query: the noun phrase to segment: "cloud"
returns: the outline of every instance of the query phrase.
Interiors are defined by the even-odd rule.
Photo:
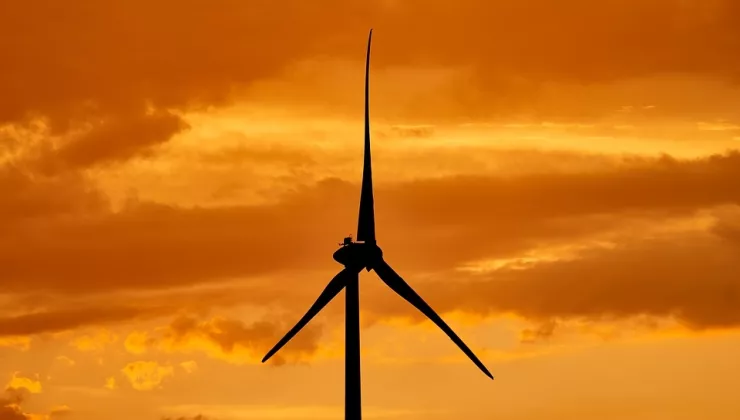
[[[51,291],[66,293],[86,293],[107,290],[131,290],[170,287],[265,275],[292,269],[330,269],[335,265],[329,257],[337,240],[356,224],[357,185],[330,179],[285,195],[278,204],[222,207],[182,207],[145,202],[132,202],[120,211],[25,224],[0,239],[0,262],[9,281],[2,287],[9,292]],[[740,202],[740,196],[733,187],[740,178],[740,154],[734,152],[696,160],[650,159],[599,172],[511,177],[451,177],[379,186],[376,194],[378,229],[384,248],[408,267],[430,270],[444,269],[483,258],[512,255],[542,244],[575,238],[617,226],[628,217],[665,217],[671,214],[689,214],[701,208]],[[111,319],[132,317],[140,310],[133,306],[98,310],[100,317]],[[48,322],[55,324],[68,323],[84,315],[82,310],[72,310]],[[24,323],[12,318],[3,329],[20,335]],[[41,315],[28,315],[24,321],[41,323]],[[71,263],[84,254],[86,263]],[[44,236],[33,233],[43,226]],[[317,246],[297,246],[302,243],[313,243]]]
[[[69,367],[75,366],[76,362],[72,359],[68,357],[63,355],[60,355],[55,358],[55,360],[59,361],[65,365]]]
[[[177,129],[144,129],[120,150],[118,129],[133,126],[152,112],[158,114],[227,103],[255,81],[284,77],[294,63],[310,60],[349,60],[360,63],[367,29],[374,25],[378,43],[374,64],[376,69],[410,67],[466,69],[451,88],[435,90],[434,94],[417,98],[410,105],[454,104],[461,115],[490,115],[487,110],[526,112],[547,83],[593,83],[657,75],[683,73],[735,80],[740,63],[733,53],[740,13],[732,0],[706,1],[639,0],[594,2],[579,0],[552,2],[537,0],[515,3],[466,0],[452,4],[444,1],[367,2],[328,0],[313,1],[310,6],[299,0],[248,3],[232,0],[182,3],[173,0],[96,2],[81,0],[69,3],[64,9],[39,1],[17,2],[3,6],[0,23],[5,68],[0,93],[4,100],[0,110],[0,122],[20,122],[39,115],[48,119],[55,133],[103,121],[105,135],[82,141],[67,156],[70,162],[90,163],[92,159],[131,156],[137,143],[147,150],[151,144],[164,141]],[[412,85],[408,76],[395,83]],[[32,13],[34,21],[20,25]]]
[[[0,347],[13,347],[22,350],[27,350],[30,346],[30,341],[31,341],[30,337],[22,336],[11,336],[7,337],[0,337]]]
[[[107,206],[105,197],[80,175],[37,176],[24,165],[6,166],[0,177],[11,192],[0,199],[8,202],[0,219],[13,222],[0,242],[0,259],[6,280],[0,290],[15,297],[0,316],[0,336],[15,337],[173,315],[182,310],[230,302],[223,289],[196,300],[192,293],[155,300],[119,294],[125,291],[164,290],[182,286],[217,284],[221,281],[240,279],[249,290],[243,302],[264,305],[290,301],[313,290],[303,283],[288,296],[281,294],[288,286],[264,283],[262,276],[298,276],[298,270],[328,273],[339,268],[329,258],[336,240],[355,224],[357,185],[331,178],[313,185],[297,187],[272,204],[219,207],[188,207],[133,200],[117,211]],[[740,202],[735,186],[740,179],[740,155],[737,151],[684,161],[667,156],[658,159],[634,158],[596,170],[504,176],[462,176],[379,184],[376,192],[378,229],[385,250],[405,273],[441,272],[486,259],[519,257],[533,249],[566,244],[621,228],[637,220],[645,223],[694,213],[701,209]],[[95,307],[78,297],[97,292]],[[721,234],[730,239],[736,230],[723,224]],[[310,242],[318,245],[309,247],[295,245]]]
[[[41,383],[37,380],[20,376],[18,376],[18,372],[15,372],[9,382],[6,386],[6,390],[24,390],[30,393],[37,394],[42,392],[42,387]]]
[[[183,127],[182,119],[169,111],[227,103],[234,88],[273,74],[287,62],[303,54],[314,40],[306,37],[316,25],[308,17],[321,17],[319,12],[293,1],[294,8],[277,8],[271,4],[250,4],[229,0],[213,6],[202,3],[185,4],[168,0],[151,3],[140,1],[117,1],[103,3],[83,0],[70,3],[62,9],[42,2],[21,3],[3,6],[0,21],[0,37],[5,55],[4,77],[0,85],[0,94],[4,99],[0,112],[0,123],[23,123],[33,118],[45,118],[54,134],[68,134],[92,125],[93,130],[58,151],[59,160],[64,164],[85,166],[102,161],[118,161],[150,150],[152,145],[163,142]],[[272,33],[269,50],[255,40],[266,35]],[[302,17],[287,25],[286,12]],[[31,14],[35,18],[25,26],[16,24]],[[294,36],[282,36],[278,27],[289,30]],[[300,26],[306,31],[303,37],[295,37]],[[184,42],[184,34],[198,42]],[[95,33],[95,41],[87,36],[91,33]]]
[[[0,420],[51,420],[63,417],[70,413],[70,408],[65,405],[53,407],[48,414],[37,414],[25,412],[21,406],[27,399],[28,395],[28,390],[23,388],[26,392],[20,392],[15,388],[7,388],[4,395],[0,395]]]
[[[437,281],[417,282],[417,290],[439,312],[459,311],[484,315],[514,313],[532,320],[542,320],[545,328],[537,332],[525,333],[525,339],[551,335],[555,326],[552,319],[616,320],[643,316],[675,319],[685,326],[697,330],[713,328],[735,328],[740,326],[740,312],[738,304],[740,297],[740,283],[735,273],[739,271],[740,242],[722,233],[727,231],[726,223],[720,219],[714,222],[717,228],[709,231],[682,232],[660,237],[627,241],[608,249],[594,249],[583,252],[578,258],[540,262],[524,268],[506,266],[477,274],[450,272],[433,276]],[[400,300],[381,304],[379,298],[373,298],[366,309],[387,316],[405,316],[422,319],[413,309],[405,308]],[[407,276],[408,281],[413,285],[413,277]]]
[[[41,169],[52,173],[60,170],[84,168],[101,163],[120,162],[141,155],[151,154],[155,146],[167,140],[175,134],[190,127],[179,117],[169,112],[155,115],[139,115],[132,117],[121,117],[115,120],[102,122],[80,134],[75,136],[60,148],[47,155],[45,160],[40,161]]]
[[[64,332],[91,327],[89,332],[77,336],[69,343],[82,351],[100,350],[117,340],[117,335],[109,330],[111,326],[132,321],[143,321],[161,318],[169,318],[178,313],[203,314],[214,308],[229,307],[250,302],[250,300],[266,302],[280,296],[280,292],[247,284],[240,286],[227,283],[213,286],[203,285],[193,288],[170,289],[155,291],[149,290],[129,292],[119,291],[108,294],[104,289],[93,295],[85,294],[56,294],[52,292],[7,294],[0,316],[0,343],[24,349],[30,346],[32,335]],[[28,334],[23,337],[16,334]]]
[[[131,306],[126,307],[102,307],[80,308],[75,309],[69,308],[57,309],[15,316],[11,316],[0,318],[0,336],[7,336],[30,335],[51,332],[60,332],[92,324],[103,324],[130,320],[147,315],[147,307],[138,308]],[[79,349],[90,350],[93,345],[92,338],[80,338],[75,344]]]
[[[293,304],[314,297],[314,283],[299,281],[308,274],[327,277],[339,268],[329,257],[336,244],[356,223],[357,186],[334,178],[288,192],[275,204],[221,207],[185,207],[134,200],[119,210],[70,210],[60,216],[52,205],[51,216],[31,218],[15,224],[0,240],[0,259],[6,280],[0,289],[11,297],[0,317],[0,336],[15,337],[169,316],[182,312],[203,310],[214,305],[255,304],[264,306]],[[487,259],[520,258],[531,250],[601,240],[607,232],[627,230],[639,241],[651,225],[677,217],[691,216],[702,209],[740,202],[735,186],[740,179],[740,154],[732,152],[693,160],[635,158],[604,169],[572,173],[536,174],[505,177],[483,176],[452,177],[379,185],[376,192],[378,231],[385,252],[404,275],[444,272]],[[728,225],[717,226],[717,233],[732,238],[736,231]],[[209,286],[211,290],[176,290],[188,286]],[[223,281],[240,280],[239,287],[227,286]],[[133,293],[159,291],[154,297]],[[199,331],[218,347],[214,336]],[[84,297],[94,294],[96,306]],[[703,259],[702,253],[682,256]],[[265,282],[278,276],[287,281]],[[523,274],[503,272],[506,277]],[[710,270],[719,266],[708,264]]]
[[[174,369],[170,366],[160,366],[157,362],[149,361],[138,361],[127,364],[121,371],[129,381],[133,389],[140,391],[150,391],[161,387],[161,385],[166,378],[174,375]]]
[[[196,351],[205,353],[211,357],[228,361],[235,364],[258,363],[267,352],[288,330],[292,326],[285,323],[277,324],[265,321],[260,321],[249,324],[236,320],[217,317],[203,322],[191,317],[178,317],[168,327],[153,334],[138,332],[130,334],[125,343],[127,350],[134,354],[142,354],[150,350],[190,353]],[[287,362],[299,362],[317,353],[321,329],[315,322],[304,328],[275,358],[274,364],[282,365]],[[193,366],[183,366],[187,371]]]
[[[30,391],[25,388],[17,388],[8,386],[5,390],[4,394],[0,396],[0,420],[31,420],[31,416],[22,410],[21,405],[27,398]],[[13,377],[15,380],[15,373]]]
[[[117,388],[115,377],[108,377],[107,379],[106,377],[105,383],[103,387],[110,390],[113,390]]]
[[[124,341],[124,345],[127,351],[133,354],[137,354],[137,355],[146,353],[149,347],[151,347],[156,341],[148,336],[147,332],[135,331],[129,334]]]
[[[188,373],[193,373],[198,370],[198,366],[197,362],[193,361],[188,361],[180,363],[180,366]]]
[[[0,400],[0,420],[30,420],[30,416],[23,412],[19,406],[15,404],[9,404],[4,401]]]
[[[98,293],[93,300],[78,296],[50,294],[52,293],[8,295],[7,315],[3,317],[0,311],[0,344],[26,349],[30,346],[32,335],[64,332],[91,327],[95,327],[92,332],[77,336],[69,344],[81,351],[99,351],[118,340],[118,336],[107,329],[114,325],[130,322],[167,318],[179,313],[202,314],[219,307],[228,307],[251,302],[268,302],[281,294],[277,291],[270,291],[263,287],[238,286],[229,283],[210,288],[206,287],[163,290],[158,292],[148,291],[136,293]],[[28,336],[18,336],[21,332]]]
[[[536,327],[535,329],[525,329],[521,331],[520,336],[520,341],[523,343],[535,343],[539,341],[545,341],[552,337],[558,325],[556,321],[552,320],[549,320]]]
[[[20,163],[13,163],[0,166],[0,188],[4,193],[0,198],[0,225],[10,233],[20,228],[22,222],[44,220],[83,213],[97,213],[108,209],[107,199],[104,194],[91,187],[90,182],[79,174],[68,173],[52,177],[40,174],[27,165]]]
[[[76,337],[70,344],[80,351],[89,352],[104,350],[107,346],[116,342],[118,337],[110,331],[102,329],[97,331],[94,335],[87,334]]]

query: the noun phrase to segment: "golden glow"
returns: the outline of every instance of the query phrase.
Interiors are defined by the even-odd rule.
[[[6,387],[10,389],[24,389],[32,393],[37,394],[42,392],[42,387],[41,383],[37,380],[32,379],[27,377],[17,376],[19,372],[15,372]]]
[[[732,0],[512,1],[492,0],[358,2],[319,0],[181,2],[173,0],[70,1],[60,8],[27,0],[0,5],[0,42],[3,53],[0,102],[0,372],[8,383],[0,399],[0,418],[44,420],[75,419],[232,420],[342,417],[344,303],[341,294],[266,365],[260,359],[308,308],[339,267],[330,258],[339,240],[356,229],[362,156],[364,43],[368,28],[375,27],[370,108],[378,238],[389,263],[435,308],[498,378],[491,384],[430,321],[392,292],[372,273],[361,273],[364,417],[403,420],[593,418],[736,420],[737,414],[740,273],[740,131],[737,47],[731,40],[740,38],[739,7]]]
[[[128,380],[133,389],[140,391],[150,391],[160,387],[166,378],[174,375],[174,369],[170,366],[160,366],[157,362],[149,361],[136,361],[126,365],[122,371]]]

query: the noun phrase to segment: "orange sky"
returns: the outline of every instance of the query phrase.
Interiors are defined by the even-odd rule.
[[[497,377],[492,383],[442,334],[371,274],[361,275],[363,399],[365,419],[658,420],[734,420],[740,410],[740,300],[740,6],[734,0],[454,0],[192,0],[25,0],[0,3],[0,381],[8,383],[0,399],[0,420],[151,420],[343,419],[343,297],[339,297],[266,366],[258,361],[309,306],[340,267],[330,257],[342,237],[355,230],[361,169],[363,59],[368,28],[374,27],[371,103],[378,239],[390,264],[444,317]]]

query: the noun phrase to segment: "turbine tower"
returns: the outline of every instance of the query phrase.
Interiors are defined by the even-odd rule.
[[[467,346],[430,306],[393,270],[383,258],[383,253],[376,243],[371,161],[369,117],[369,71],[372,28],[368,39],[365,74],[365,111],[364,160],[357,235],[356,241],[346,237],[340,248],[333,254],[333,258],[345,267],[330,282],[315,302],[293,328],[272,348],[262,360],[263,363],[275,354],[336,296],[345,288],[346,298],[345,349],[345,420],[361,420],[360,332],[359,315],[359,274],[363,269],[375,271],[382,281],[403,298],[434,322],[490,379],[494,378],[483,364]]]

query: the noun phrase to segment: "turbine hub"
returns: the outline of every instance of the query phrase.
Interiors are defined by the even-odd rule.
[[[372,267],[376,261],[382,258],[383,253],[376,243],[358,242],[352,242],[350,237],[345,239],[341,246],[333,255],[334,260],[349,268],[360,269]]]

